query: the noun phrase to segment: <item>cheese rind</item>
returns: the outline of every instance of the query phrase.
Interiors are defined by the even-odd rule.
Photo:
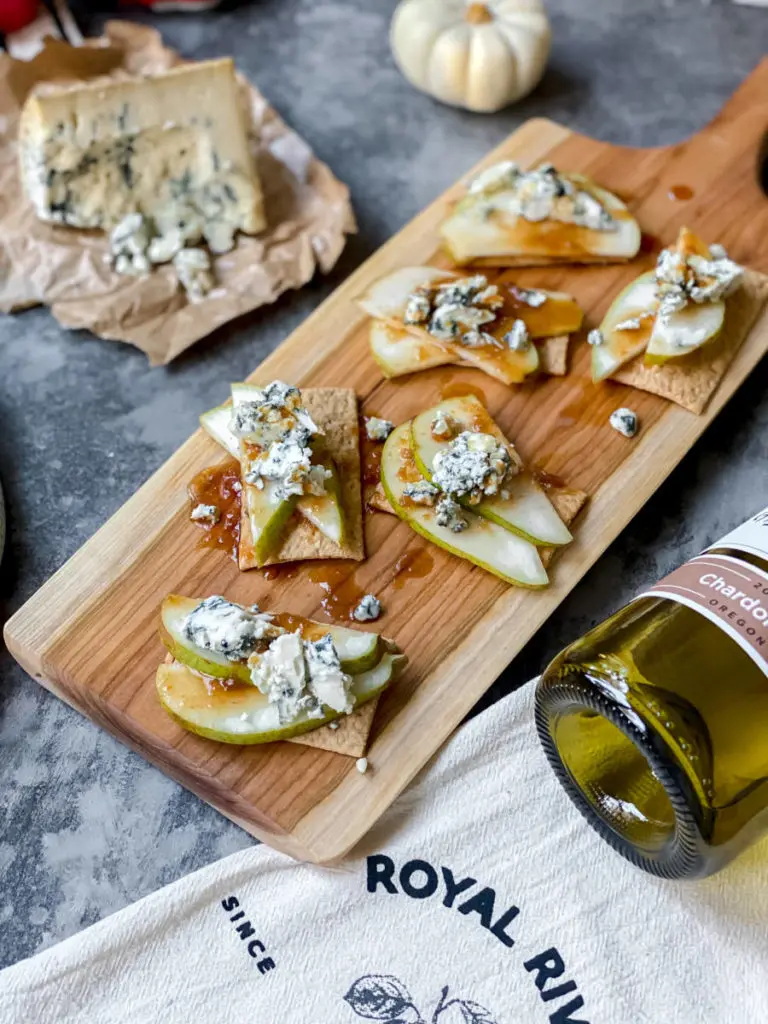
[[[232,60],[226,59],[181,66],[156,77],[89,83],[32,94],[23,107],[19,131],[21,175],[25,191],[39,218],[76,227],[110,230],[130,213],[139,213],[152,220],[157,235],[162,237],[182,223],[199,222],[201,234],[216,252],[231,248],[236,231],[254,234],[265,227],[262,192],[248,145],[247,129]]]

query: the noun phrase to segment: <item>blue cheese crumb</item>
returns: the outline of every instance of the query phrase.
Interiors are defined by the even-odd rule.
[[[609,419],[610,426],[625,437],[630,438],[634,437],[637,433],[639,428],[638,418],[635,412],[628,408],[624,407],[614,410]]]
[[[594,329],[589,332],[587,339],[589,345],[597,347],[601,346],[606,342],[603,333],[598,329]]]
[[[352,618],[357,622],[374,621],[380,617],[382,610],[381,602],[372,594],[366,594],[360,601],[352,613]]]
[[[388,420],[374,416],[365,417],[365,428],[368,439],[372,441],[385,441],[394,429],[394,423]]]
[[[369,765],[367,757],[361,757],[356,762],[356,766],[357,770],[360,774],[364,774],[368,771]]]
[[[215,525],[219,520],[220,516],[220,511],[216,505],[200,503],[192,511],[190,517],[193,521],[200,522],[207,522]]]

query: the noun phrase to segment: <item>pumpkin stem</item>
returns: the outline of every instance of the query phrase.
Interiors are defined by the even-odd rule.
[[[471,24],[481,24],[493,21],[493,15],[485,3],[478,0],[473,0],[468,3],[465,15],[465,20]]]

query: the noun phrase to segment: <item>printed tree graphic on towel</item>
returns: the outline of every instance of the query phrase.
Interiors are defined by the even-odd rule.
[[[366,975],[354,982],[344,999],[359,1017],[388,1024],[497,1024],[496,1017],[479,1004],[470,1000],[448,999],[449,987],[444,987],[437,1005],[431,1016],[425,1019],[415,1005],[406,987],[396,977],[381,975]]]

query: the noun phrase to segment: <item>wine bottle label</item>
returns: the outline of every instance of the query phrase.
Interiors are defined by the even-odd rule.
[[[639,597],[663,597],[699,612],[726,632],[768,676],[768,573],[737,558],[721,554],[706,552],[681,566]],[[740,548],[744,550],[755,550],[742,545],[751,542],[753,535],[748,532],[742,535],[742,543],[734,544],[732,539],[748,527],[748,523],[717,543],[717,547]],[[768,533],[767,519],[755,528]],[[764,549],[753,552],[768,556],[768,552]],[[768,540],[763,534],[762,543]]]
[[[724,548],[739,550],[768,559],[768,508],[766,508],[717,542],[715,547],[719,549]]]

